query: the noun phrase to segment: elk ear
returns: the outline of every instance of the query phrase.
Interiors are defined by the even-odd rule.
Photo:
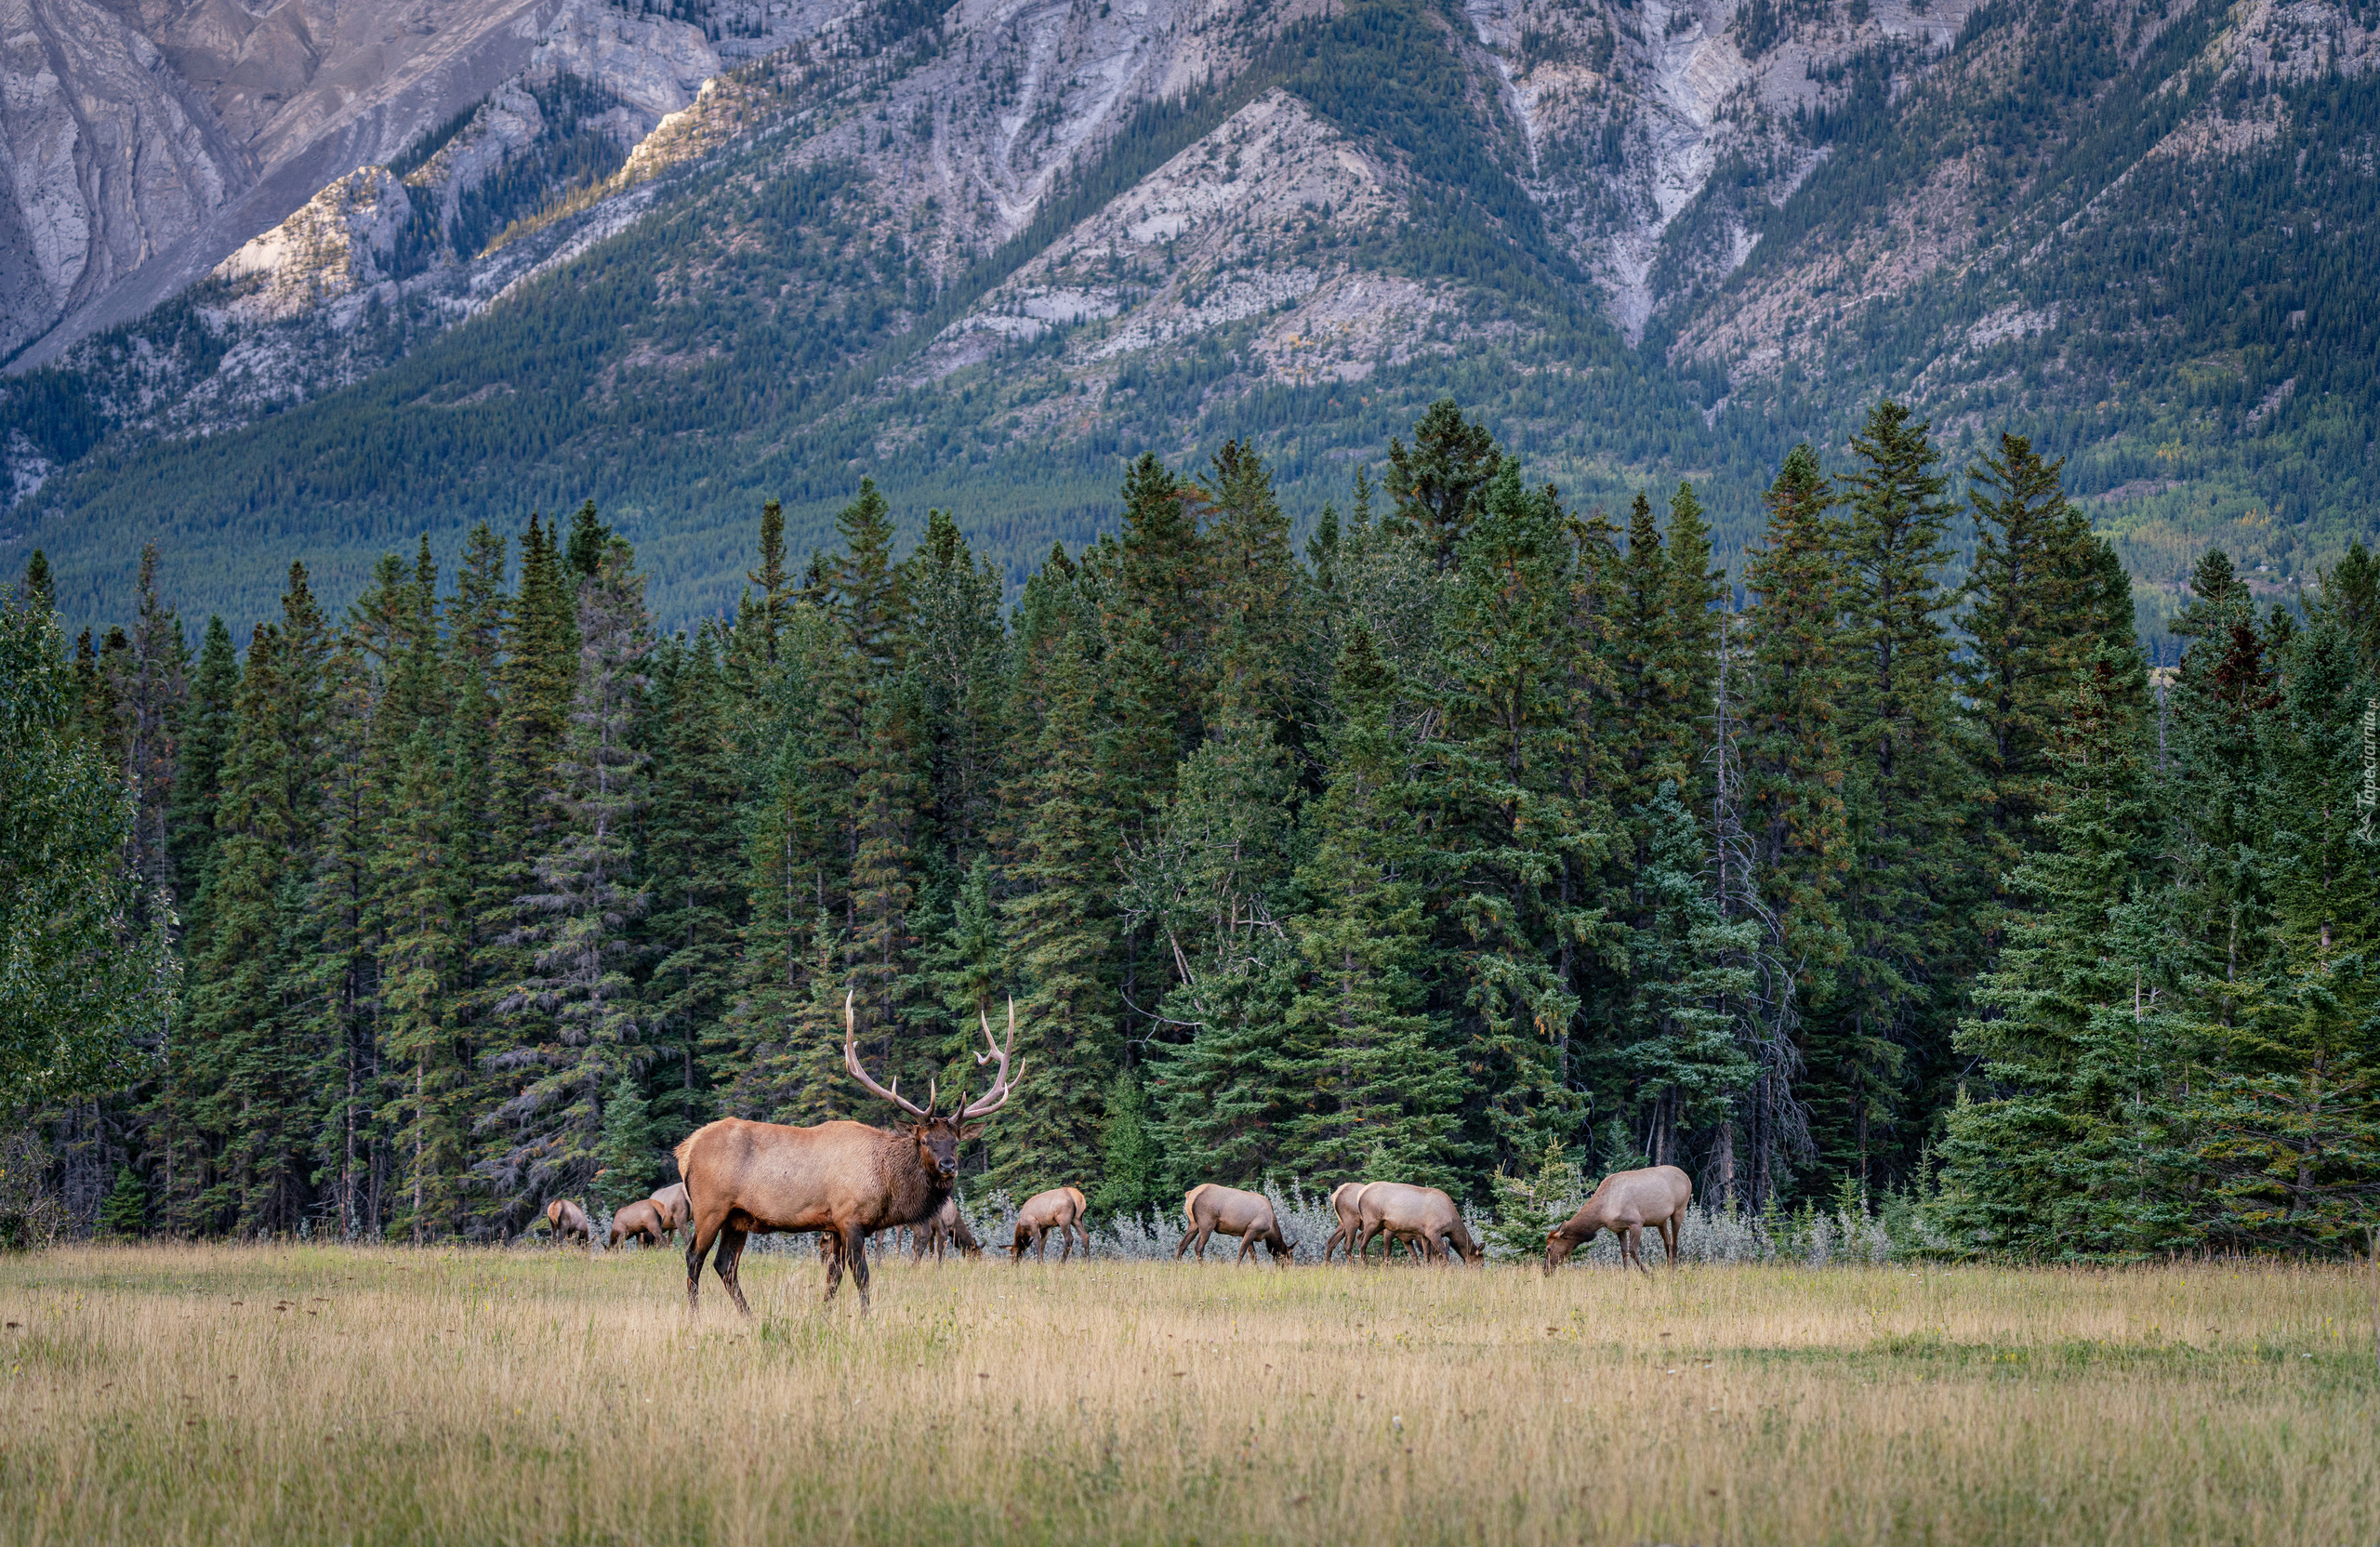
[[[985,1130],[986,1124],[975,1123],[963,1126],[959,1130],[959,1137],[962,1142],[978,1138]]]

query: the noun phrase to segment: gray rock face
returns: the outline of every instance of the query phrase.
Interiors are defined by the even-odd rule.
[[[569,73],[599,86],[621,101],[630,137],[687,104],[720,62],[697,28],[591,0],[294,0],[253,8],[232,0],[0,0],[0,354],[18,369],[56,360],[76,338],[136,317],[205,275],[238,247],[276,227],[335,180],[380,163],[511,80]]]

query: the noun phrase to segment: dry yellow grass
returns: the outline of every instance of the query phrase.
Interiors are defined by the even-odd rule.
[[[709,1282],[700,1322],[686,1318],[677,1255],[155,1247],[64,1250],[1,1262],[0,1448],[0,1541],[759,1542],[866,1540],[1869,1542],[2371,1542],[2380,1536],[2380,1409],[2363,1280],[2342,1268],[2193,1266],[2122,1272],[1709,1266],[1645,1279],[1608,1270],[1290,1270],[1118,1263],[879,1267],[874,1315],[820,1305],[814,1258],[747,1258],[756,1319],[740,1321]]]

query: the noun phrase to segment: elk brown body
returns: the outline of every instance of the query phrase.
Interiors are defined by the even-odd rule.
[[[1673,1165],[1614,1172],[1605,1177],[1574,1217],[1549,1233],[1544,1270],[1549,1275],[1578,1248],[1590,1242],[1600,1230],[1610,1229],[1621,1241],[1623,1264],[1631,1262],[1646,1273],[1639,1250],[1643,1227],[1652,1225],[1665,1247],[1667,1262],[1673,1266],[1677,1254],[1678,1231],[1692,1197],[1692,1183],[1686,1171]]]
[[[1424,1253],[1434,1260],[1450,1261],[1450,1252],[1475,1265],[1484,1259],[1484,1247],[1472,1238],[1452,1198],[1440,1189],[1377,1181],[1365,1186],[1357,1199],[1358,1225],[1355,1247],[1359,1258],[1367,1250],[1371,1239],[1384,1233],[1418,1241]]]
[[[584,1243],[592,1239],[588,1216],[578,1204],[563,1199],[554,1199],[547,1207],[546,1217],[556,1237],[564,1242],[575,1239]]]
[[[1240,1237],[1242,1244],[1235,1263],[1244,1263],[1260,1240],[1265,1245],[1277,1264],[1285,1265],[1294,1249],[1282,1233],[1271,1203],[1263,1195],[1210,1183],[1202,1183],[1185,1194],[1184,1213],[1190,1226],[1173,1254],[1177,1260],[1195,1240],[1201,1262],[1210,1237],[1218,1233]]]
[[[691,1213],[691,1206],[684,1183],[681,1182],[670,1185],[654,1194],[648,1201],[660,1212],[664,1232],[672,1236],[688,1225]]]
[[[994,1040],[986,1019],[982,1027],[990,1051],[975,1055],[979,1065],[997,1059],[999,1067],[987,1095],[943,1115],[932,1089],[923,1108],[869,1078],[858,1059],[853,999],[847,994],[845,1067],[865,1089],[895,1105],[914,1121],[892,1130],[840,1119],[804,1128],[722,1118],[694,1131],[674,1152],[693,1208],[688,1254],[688,1308],[697,1310],[703,1260],[717,1247],[715,1271],[741,1312],[751,1314],[736,1278],[743,1248],[752,1233],[818,1231],[831,1236],[825,1298],[831,1301],[848,1265],[866,1308],[869,1293],[865,1241],[871,1232],[922,1221],[937,1213],[955,1185],[959,1144],[981,1130],[969,1122],[998,1110],[1014,1087],[1009,1061],[1015,1030],[1012,1003],[1007,1047]]]
[[[1323,1261],[1327,1265],[1334,1250],[1342,1245],[1346,1248],[1346,1263],[1352,1266],[1356,1261],[1355,1246],[1360,1225],[1360,1216],[1357,1201],[1368,1183],[1345,1183],[1334,1189],[1329,1200],[1337,1222],[1332,1233],[1326,1242]],[[1387,1234],[1391,1242],[1403,1239],[1415,1259],[1422,1254],[1417,1238],[1408,1235],[1402,1235],[1392,1229]]]
[[[1046,1261],[1046,1236],[1054,1230],[1062,1239],[1062,1266],[1069,1259],[1078,1236],[1088,1261],[1091,1248],[1083,1223],[1087,1213],[1087,1201],[1080,1190],[1066,1186],[1045,1191],[1027,1200],[1018,1212],[1012,1247],[1012,1261],[1020,1263],[1027,1250],[1036,1250],[1039,1260]]]
[[[646,1245],[660,1246],[665,1228],[664,1216],[651,1198],[625,1205],[614,1214],[605,1245],[608,1251],[628,1239],[641,1237]]]

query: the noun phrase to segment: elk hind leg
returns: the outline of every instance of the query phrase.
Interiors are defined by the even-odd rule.
[[[726,1225],[720,1231],[714,1269],[741,1314],[748,1317],[751,1312],[739,1285],[740,1256],[748,1238],[748,1232]]]

